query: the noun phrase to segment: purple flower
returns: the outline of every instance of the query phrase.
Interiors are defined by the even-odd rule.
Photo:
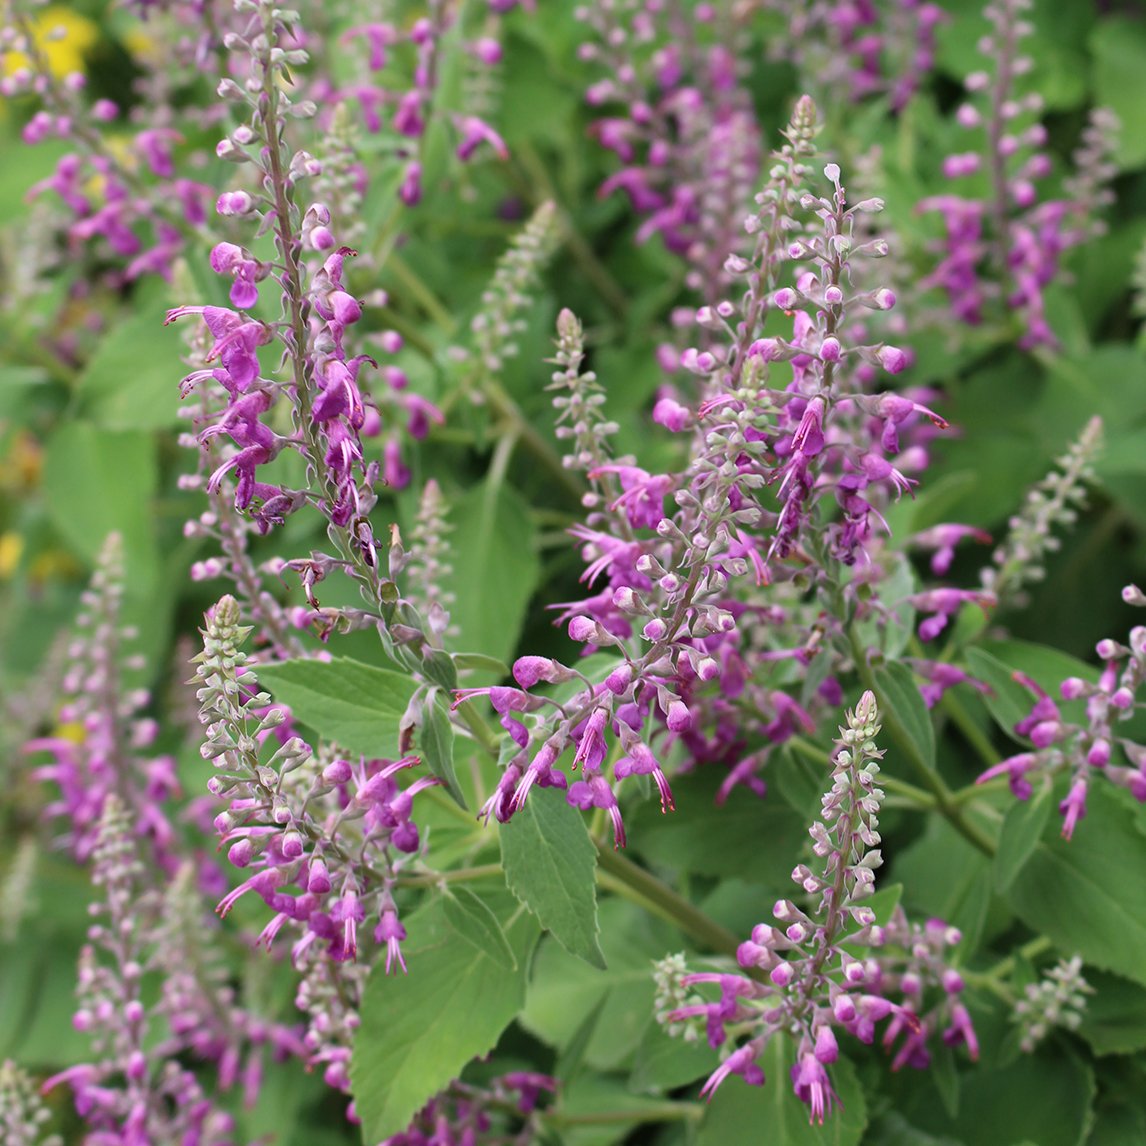
[[[606,810],[611,820],[614,834],[614,848],[624,848],[626,844],[626,836],[620,811],[616,798],[608,781],[603,776],[597,775],[587,780],[578,781],[570,785],[565,798],[570,805],[583,809],[594,807]]]

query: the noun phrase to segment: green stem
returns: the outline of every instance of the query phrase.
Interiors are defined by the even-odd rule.
[[[575,1113],[566,1113],[559,1111],[546,1112],[539,1121],[550,1127],[564,1127],[621,1124],[654,1121],[666,1122],[675,1121],[697,1122],[703,1117],[706,1107],[701,1103],[667,1102],[657,1104],[643,1103],[639,1109],[632,1108],[609,1111],[599,1111]]]
[[[484,382],[482,388],[493,410],[502,418],[509,423],[520,437],[523,444],[554,476],[559,484],[579,503],[585,491],[580,481],[564,466],[562,457],[550,442],[525,418],[517,404],[498,382],[491,378]]]
[[[429,361],[434,361],[436,354],[436,350],[433,344],[429,341],[415,322],[389,307],[383,307],[378,313],[384,323],[398,332],[406,343]]]
[[[463,883],[474,882],[502,875],[504,870],[499,862],[464,868],[460,868],[447,871],[432,871],[400,876],[398,880],[399,885],[405,887],[435,887],[445,883]]]
[[[978,797],[982,797],[990,793],[1005,791],[1009,782],[1006,776],[1000,776],[981,784],[974,782],[951,793],[951,801],[958,806],[962,806]]]
[[[446,791],[443,787],[434,786],[427,789],[421,798],[436,805],[438,809],[447,812],[460,823],[464,823],[468,829],[472,829],[476,826],[473,814],[460,806]]]
[[[399,254],[391,252],[388,257],[386,266],[408,293],[422,308],[429,316],[433,322],[447,332],[452,332],[456,327],[455,318],[449,309]]]
[[[969,986],[989,991],[1008,1003],[1014,1003],[1014,993],[1004,982],[1013,972],[1016,961],[1016,955],[1011,955],[1001,961],[987,971],[978,973],[965,970],[961,971]],[[1045,936],[1038,936],[1020,947],[1017,954],[1028,960],[1033,959],[1044,952],[1053,949],[1053,941]]]
[[[479,745],[492,759],[497,760],[500,754],[498,739],[486,722],[476,710],[472,701],[466,700],[457,705],[455,711],[472,734]]]
[[[702,945],[714,951],[734,957],[740,942],[738,937],[688,901],[654,875],[598,840],[597,844],[598,880],[602,885],[671,923]]]
[[[862,683],[878,697],[881,722],[935,801],[935,807],[962,836],[977,849],[989,857],[994,856],[996,849],[994,841],[980,828],[968,820],[941,777],[929,766],[911,735],[901,721],[878,684],[868,661],[866,650],[856,629],[853,625],[848,631],[853,661]]]
[[[611,311],[623,317],[629,309],[629,297],[574,225],[568,212],[561,208],[562,232],[565,245],[570,255]],[[519,143],[514,153],[525,171],[525,178],[521,181],[534,205],[547,201],[560,204],[560,198],[544,163],[534,149],[528,143]]]
[[[879,776],[879,785],[889,792],[903,799],[904,805],[922,811],[930,811],[935,809],[937,803],[935,798],[930,792],[911,784],[881,772]],[[827,762],[828,751],[803,737],[797,735],[789,738],[787,745],[813,763],[822,766]]]
[[[943,714],[949,718],[969,745],[973,748],[987,767],[997,764],[1001,758],[988,737],[976,723],[963,702],[948,689],[938,704]]]

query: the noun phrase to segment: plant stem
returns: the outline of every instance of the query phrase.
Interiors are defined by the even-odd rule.
[[[917,774],[926,789],[934,796],[935,807],[964,838],[982,853],[990,857],[996,853],[995,843],[982,829],[968,820],[943,780],[929,765],[878,684],[857,631],[853,625],[848,632],[854,664],[863,684],[878,697],[880,716],[883,725]]]
[[[1001,758],[988,737],[978,726],[961,700],[949,690],[943,694],[938,706],[945,716],[949,718],[969,745],[974,749],[987,767],[997,764]]]
[[[404,887],[435,887],[445,883],[468,883],[503,875],[501,863],[490,863],[466,868],[459,868],[446,871],[433,871],[399,876],[397,883]]]
[[[639,1108],[573,1113],[564,1113],[560,1111],[546,1112],[541,1120],[545,1125],[556,1127],[603,1125],[657,1121],[663,1122],[680,1121],[696,1122],[702,1118],[706,1107],[701,1103],[667,1102],[643,1104]]]
[[[629,297],[574,225],[567,211],[561,209],[563,241],[573,259],[612,312],[623,317],[629,308]],[[559,203],[560,199],[545,165],[534,149],[526,143],[520,143],[516,149],[516,156],[526,174],[522,182],[534,206],[546,201]]]
[[[579,480],[565,467],[561,456],[552,444],[525,418],[517,404],[498,382],[490,377],[482,384],[482,388],[493,410],[508,423],[519,435],[523,444],[554,476],[559,484],[579,503],[585,491]]]
[[[1014,992],[1002,982],[1012,973],[1018,956],[1030,960],[1054,947],[1052,940],[1045,936],[1038,936],[1020,947],[1016,953],[1002,960],[987,971],[978,973],[965,970],[961,971],[969,985],[990,991],[998,997],[1009,1003],[1014,1003]]]
[[[935,796],[921,788],[881,772],[879,778],[879,785],[903,799],[904,805],[921,811],[932,811],[938,806]],[[798,735],[788,738],[787,744],[810,761],[820,766],[824,765],[828,758],[828,750]]]
[[[400,255],[390,252],[386,265],[388,270],[396,277],[407,292],[422,308],[436,324],[449,334],[456,329],[456,320],[447,305],[441,301],[423,280]]]
[[[671,923],[698,942],[716,952],[734,957],[740,942],[738,937],[680,895],[657,877],[613,849],[604,842],[597,840],[598,880],[602,885]]]

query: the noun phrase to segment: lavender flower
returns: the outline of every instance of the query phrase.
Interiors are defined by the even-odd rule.
[[[976,71],[965,79],[970,100],[955,115],[961,127],[985,132],[982,149],[948,156],[943,165],[944,175],[953,180],[985,169],[990,178],[990,197],[983,201],[952,194],[936,195],[918,204],[921,211],[937,211],[942,215],[946,234],[943,256],[928,282],[946,291],[954,317],[971,325],[982,321],[985,305],[1005,300],[1007,307],[1018,313],[1023,329],[1019,345],[1029,348],[1056,343],[1045,316],[1043,291],[1058,275],[1063,252],[1094,234],[1092,214],[1110,201],[1105,186],[1115,171],[1106,158],[1113,146],[1114,117],[1102,110],[1093,121],[1076,156],[1077,174],[1065,185],[1070,198],[1039,201],[1035,183],[1049,175],[1052,166],[1045,151],[1046,129],[1034,118],[1043,106],[1036,93],[1021,94],[1019,79],[1030,70],[1033,61],[1021,53],[1021,42],[1033,28],[1024,17],[1032,0],[999,0],[983,9],[993,28],[979,45],[995,66],[995,75]]]
[[[358,101],[367,131],[389,135],[389,151],[402,170],[398,196],[406,206],[416,206],[422,199],[422,149],[432,118],[443,115],[437,96],[441,81],[443,42],[460,19],[462,6],[454,0],[428,0],[422,13],[408,25],[392,19],[374,21],[352,27],[343,38],[344,43],[360,42],[368,49],[367,74],[341,91],[341,97]],[[457,137],[456,156],[465,163],[480,149],[489,148],[503,160],[508,154],[503,140],[473,104],[464,112],[450,112],[447,117]],[[501,54],[491,26],[471,42],[469,58],[476,67],[491,68],[498,63]],[[410,86],[384,86],[383,77],[394,72],[388,66],[392,56],[405,57],[414,54]]]
[[[875,199],[848,208],[837,165],[827,165],[833,198],[817,197],[803,188],[816,120],[814,104],[800,100],[756,212],[744,224],[754,244],[753,258],[729,257],[729,275],[748,281],[743,297],[697,311],[697,322],[727,339],[684,351],[680,364],[702,379],[702,398],[694,411],[664,396],[653,414],[675,431],[693,430],[695,456],[681,474],[651,474],[630,458],[611,458],[596,376],[581,374],[580,327],[567,312],[558,321],[559,434],[573,441],[568,465],[584,469],[591,483],[586,524],[571,531],[583,546],[587,583],[605,585],[587,598],[557,605],[571,639],[590,650],[616,650],[615,668],[560,705],[526,691],[540,681],[567,679],[577,671],[560,664],[539,678],[532,657],[514,666],[520,689],[466,690],[458,696],[488,694],[518,750],[483,812],[505,819],[521,806],[534,783],[564,787],[570,804],[607,811],[618,847],[625,837],[614,784],[633,774],[652,775],[665,811],[674,807],[664,757],[679,740],[693,764],[713,759],[732,767],[729,784],[749,783],[762,792],[756,773],[773,745],[814,726],[814,717],[786,691],[752,680],[744,650],[753,622],[770,607],[763,599],[748,607],[728,589],[733,578],[750,579],[758,588],[803,577],[807,568],[855,564],[877,545],[880,505],[912,484],[893,460],[900,449],[900,428],[919,414],[943,426],[940,416],[907,396],[867,391],[879,368],[895,374],[907,366],[907,354],[895,346],[850,342],[855,315],[894,307],[892,292],[852,286],[851,265],[885,250],[879,239],[854,240],[855,216],[882,208]],[[770,308],[783,308],[794,318],[794,338],[758,337]],[[573,784],[555,767],[567,747],[583,777]],[[817,503],[830,492],[842,512],[820,525]],[[768,382],[774,363],[791,363],[791,381],[783,387]],[[952,589],[932,609],[944,619],[962,598]],[[603,766],[611,739],[621,748],[610,779]],[[788,262],[802,264],[794,285],[778,287]],[[766,508],[764,492],[778,486],[779,512]],[[746,752],[745,732],[765,745]],[[833,681],[822,680],[826,697],[836,697]],[[804,657],[803,649],[773,655]]]
[[[446,503],[437,482],[431,479],[424,487],[406,561],[402,568],[405,582],[411,587],[405,598],[426,618],[426,633],[429,639],[440,647],[442,640],[451,633],[449,612],[454,600],[454,594],[445,588],[452,573],[448,536],[449,526],[446,519]],[[395,545],[392,540],[391,551],[392,559]]]
[[[94,853],[93,881],[103,892],[105,922],[93,925],[80,961],[79,982],[80,1007],[74,1021],[79,1030],[90,1032],[99,1060],[62,1071],[44,1083],[45,1091],[65,1081],[74,1091],[76,1106],[89,1128],[110,1146],[129,1146],[137,1142],[193,1140],[205,1146],[230,1146],[233,1119],[215,1108],[192,1073],[177,1062],[178,1047],[161,1046],[148,1036],[153,1016],[143,999],[142,982],[146,970],[150,918],[155,906],[153,894],[142,893],[144,868],[139,860],[132,815],[113,795],[106,800]]]
[[[298,736],[288,735],[287,714],[257,690],[257,677],[239,648],[249,630],[240,627],[237,601],[225,595],[206,620],[204,652],[198,657],[200,720],[208,727],[202,752],[219,770],[208,786],[213,794],[228,799],[228,808],[214,821],[233,865],[251,874],[219,901],[218,912],[225,916],[240,898],[253,891],[275,913],[260,937],[269,947],[285,926],[302,931],[291,952],[296,960],[312,945],[322,946],[335,961],[354,960],[358,955],[360,925],[375,918],[374,942],[388,947],[394,936],[392,891],[403,856],[419,852],[419,828],[411,817],[413,797],[439,781],[424,775],[403,790],[396,777],[419,763],[418,757],[352,762],[332,755],[318,756]],[[278,745],[264,763],[258,747],[269,740]]]
[[[830,2],[822,0],[763,0],[763,7],[780,13],[788,23],[784,33],[769,40],[769,57],[792,62],[800,69],[802,81],[826,100],[842,98],[856,100],[876,94],[887,94],[893,111],[905,107],[934,64],[936,30],[948,17],[939,5],[918,0],[902,0],[878,6],[865,0]]]
[[[833,758],[833,786],[823,798],[823,818],[810,829],[814,853],[824,864],[818,872],[800,863],[791,874],[809,900],[806,910],[783,898],[772,909],[779,926],[760,924],[737,952],[737,961],[747,974],[704,972],[682,976],[680,988],[710,985],[720,988],[719,1001],[688,1003],[666,1013],[663,1022],[676,1023],[703,1018],[711,1046],[722,1047],[732,1038],[747,1036],[727,1054],[700,1092],[709,1096],[733,1073],[755,1086],[765,1082],[758,1060],[772,1037],[783,1031],[799,1040],[790,1078],[796,1095],[809,1106],[810,1121],[821,1124],[839,1102],[827,1069],[838,1058],[837,1028],[871,1043],[876,1023],[891,1016],[885,1043],[906,1030],[908,1039],[897,1055],[896,1064],[925,1065],[923,1039],[937,1019],[921,1015],[924,990],[939,980],[946,1000],[953,1000],[963,988],[961,977],[944,967],[941,948],[958,941],[958,934],[940,924],[914,930],[898,912],[887,927],[877,925],[874,912],[862,902],[874,890],[874,872],[882,863],[877,813],[884,793],[875,785],[883,752],[873,742],[880,729],[875,697],[866,691],[848,716]],[[961,1003],[949,1001],[936,1011],[950,1015],[945,1041],[966,1043],[973,1057],[977,1050],[969,1017]],[[856,947],[870,948],[870,955],[862,958],[854,953]],[[892,1002],[892,992],[902,995],[903,1002]]]
[[[1027,676],[1018,673],[1015,677],[1038,697],[1028,716],[1015,725],[1015,734],[1029,740],[1033,749],[1011,756],[983,772],[977,779],[981,783],[1006,775],[1013,795],[1024,800],[1032,795],[1034,777],[1052,778],[1066,773],[1069,789],[1058,807],[1063,817],[1063,837],[1069,840],[1086,811],[1087,794],[1096,777],[1101,776],[1127,790],[1140,802],[1146,802],[1146,747],[1116,733],[1118,725],[1131,719],[1142,704],[1137,695],[1146,675],[1146,625],[1131,629],[1128,646],[1107,638],[1099,642],[1095,650],[1105,665],[1096,684],[1070,676],[1058,688],[1063,701],[1086,700],[1085,724],[1066,720],[1053,697]],[[1146,606],[1146,596],[1133,584],[1123,589],[1123,601],[1138,607]],[[1119,762],[1118,748],[1128,763]]]
[[[74,857],[85,863],[93,854],[107,801],[114,796],[132,815],[133,829],[146,844],[150,860],[170,873],[178,867],[176,835],[165,805],[179,790],[173,757],[147,754],[159,731],[155,720],[142,715],[150,699],[146,690],[125,687],[123,671],[139,667],[138,657],[124,655],[123,645],[135,637],[135,631],[122,623],[125,576],[121,538],[112,533],[102,549],[91,583],[81,599],[83,610],[77,619],[77,633],[68,650],[70,664],[62,683],[64,702],[59,713],[59,726],[53,735],[31,739],[24,744],[25,753],[50,752],[54,762],[38,766],[33,775],[56,785],[60,795],[45,808],[46,815],[66,821],[66,842]]]
[[[527,1146],[538,1139],[541,1126],[535,1114],[540,1114],[539,1101],[542,1096],[557,1091],[557,1079],[536,1072],[516,1071],[495,1078],[483,1086],[475,1086],[459,1080],[427,1103],[405,1131],[387,1138],[378,1146],[491,1146]]]
[[[471,324],[481,369],[496,377],[500,373],[505,359],[517,355],[516,337],[526,326],[518,315],[529,302],[538,278],[559,243],[561,228],[555,204],[547,202],[540,205],[514,239],[506,254],[500,259],[492,280],[482,295],[481,308]]]
[[[718,15],[714,4],[700,5],[689,19],[673,5],[647,5],[636,0],[580,7],[576,14],[596,32],[596,40],[581,44],[580,56],[600,62],[606,75],[586,93],[591,107],[620,104],[619,114],[600,118],[593,128],[601,144],[617,155],[623,166],[600,187],[601,196],[622,189],[644,220],[636,235],[639,242],[660,233],[668,249],[684,256],[689,266],[686,284],[706,297],[722,291],[727,282],[723,264],[731,250],[739,254],[745,241],[738,225],[743,203],[750,195],[760,167],[760,133],[748,91],[740,82],[742,69],[734,50],[736,16]]]
[[[18,1],[5,4],[6,25],[14,33],[0,47],[0,54],[16,53],[23,63],[11,69],[4,82],[5,96],[32,95],[42,104],[23,128],[22,139],[30,146],[54,139],[65,140],[72,148],[58,161],[54,173],[30,188],[30,196],[52,195],[62,208],[61,223],[64,239],[75,255],[90,247],[100,257],[92,262],[92,274],[103,274],[113,288],[153,273],[168,278],[186,240],[202,231],[213,190],[175,163],[175,149],[183,134],[171,124],[172,106],[170,99],[143,100],[123,150],[109,146],[105,124],[123,118],[123,110],[106,100],[85,99],[86,77],[78,68],[59,75],[49,59],[26,6]]]

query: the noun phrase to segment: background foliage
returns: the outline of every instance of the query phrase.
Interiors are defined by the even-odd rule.
[[[880,879],[917,918],[940,917],[963,932],[958,952],[983,1050],[978,1065],[943,1049],[928,1073],[888,1073],[882,1048],[849,1046],[833,1077],[844,1107],[823,1127],[812,1126],[786,1080],[793,1048],[770,1043],[762,1089],[730,1080],[706,1107],[696,1092],[717,1061],[710,1051],[668,1040],[653,1018],[652,960],[683,949],[699,967],[713,951],[676,929],[627,865],[649,870],[728,933],[743,938],[787,889],[827,777],[825,728],[819,756],[789,746],[770,764],[766,801],[741,788],[717,804],[718,777],[702,770],[673,782],[678,813],[662,817],[654,798],[627,813],[630,846],[621,859],[595,847],[576,812],[544,790],[507,827],[485,829],[446,796],[421,813],[440,863],[487,872],[408,915],[407,976],[370,976],[351,1076],[357,1107],[373,1140],[398,1131],[431,1095],[468,1067],[472,1078],[514,1065],[558,1075],[563,1085],[546,1133],[570,1144],[744,1142],[946,1146],[1113,1146],[1146,1138],[1146,812],[1118,790],[1092,790],[1088,822],[1067,845],[1048,790],[1021,804],[999,791],[979,800],[976,824],[998,840],[993,858],[980,853],[939,816],[887,803]],[[564,529],[578,518],[580,485],[561,465],[547,386],[557,310],[570,306],[582,319],[619,445],[652,471],[679,463],[680,442],[649,422],[661,375],[654,356],[672,306],[691,303],[682,265],[658,240],[634,242],[638,222],[621,196],[597,196],[616,159],[594,142],[584,93],[599,75],[576,51],[584,33],[569,3],[543,3],[508,18],[497,118],[510,158],[459,168],[443,153],[416,208],[396,207],[382,158],[364,155],[374,181],[363,208],[369,240],[390,248],[377,281],[353,283],[357,293],[386,289],[385,323],[407,335],[398,363],[447,418],[410,452],[411,486],[382,492],[375,518],[412,532],[418,489],[436,479],[449,507],[455,647],[509,663],[521,652],[569,659],[571,646],[545,607],[577,597],[579,566]],[[187,797],[200,796],[211,770],[172,714],[188,711],[189,640],[218,594],[187,571],[210,553],[182,530],[201,497],[176,485],[194,461],[177,443],[182,341],[162,316],[185,299],[157,277],[107,291],[93,266],[59,265],[34,293],[21,289],[29,187],[52,172],[64,143],[22,144],[26,104],[0,103],[0,210],[4,282],[0,328],[0,687],[5,701],[0,914],[0,1052],[41,1077],[90,1058],[88,1040],[71,1025],[76,958],[87,927],[88,875],[56,847],[41,812],[47,796],[19,745],[54,728],[54,691],[79,596],[109,532],[123,537],[126,619],[137,626],[140,661],[128,680],[150,689]],[[1037,2],[1033,54],[1054,156],[1068,156],[1091,106],[1112,106],[1122,123],[1108,232],[1068,256],[1070,276],[1047,288],[1047,311],[1062,345],[1028,352],[995,325],[915,342],[911,384],[934,387],[955,432],[934,442],[927,480],[889,515],[896,534],[960,520],[1001,536],[1024,496],[1095,414],[1107,427],[1088,506],[1021,609],[959,618],[965,630],[990,626],[968,663],[996,691],[984,704],[969,685],[955,689],[968,729],[926,710],[910,675],[890,663],[879,684],[926,762],[954,791],[983,770],[972,743],[1004,756],[1021,749],[1011,730],[1031,703],[1010,677],[1018,669],[1052,689],[1068,674],[1095,680],[1094,643],[1133,624],[1119,589],[1142,576],[1146,554],[1146,347],[1132,283],[1134,259],[1146,239],[1146,24],[1130,6]],[[938,223],[914,206],[947,186],[938,164],[958,144],[951,114],[986,24],[968,5],[950,2],[931,79],[900,115],[880,99],[827,106],[822,146],[847,170],[875,145],[881,149],[879,192],[908,248],[899,273],[918,284]],[[306,727],[354,752],[397,756],[397,722],[411,691],[375,641],[362,632],[332,639],[330,665],[297,661],[259,675]],[[524,311],[517,351],[488,386],[457,361],[497,260],[530,211],[547,200],[559,205],[563,240]],[[320,1146],[359,1139],[336,1094],[294,1062],[270,1066],[256,1105],[240,1111],[238,1141]],[[1033,1055],[1019,1055],[1009,1004],[1051,953],[1082,956],[1094,994],[1076,1034],[1057,1033]],[[79,2],[70,7],[92,93],[120,96],[149,32],[131,9]],[[245,903],[229,933],[229,974],[271,1013],[291,1016],[290,966],[249,949],[241,930],[262,925]],[[771,15],[753,30],[755,111],[773,146],[802,85],[793,65],[765,60]],[[497,780],[494,765],[442,718],[439,773],[470,810],[479,807]],[[260,559],[304,553],[323,541],[315,522],[295,519],[261,543]],[[222,302],[200,251],[188,250],[181,281]],[[64,1134],[80,1133],[63,1087],[49,1099]],[[961,550],[951,578],[970,584],[984,554]],[[179,149],[213,151],[208,131]],[[334,39],[353,18],[339,11],[328,34]],[[498,665],[483,661],[481,681],[497,679]],[[907,775],[893,748],[884,768]]]

